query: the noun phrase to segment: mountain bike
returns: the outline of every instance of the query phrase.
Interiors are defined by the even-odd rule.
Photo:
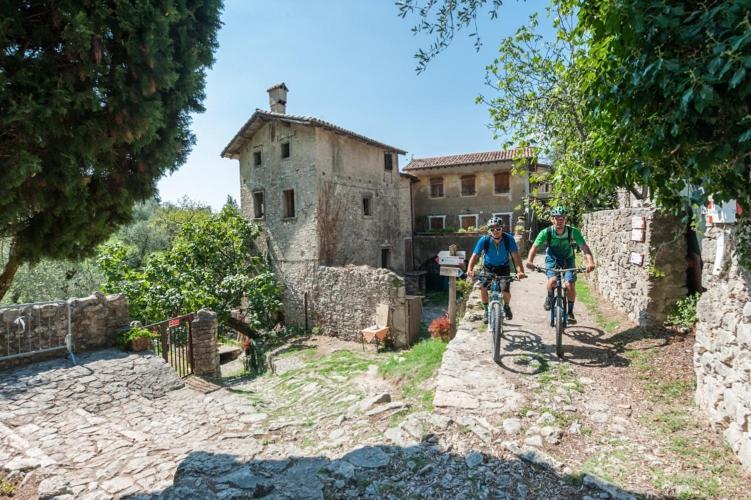
[[[509,283],[518,279],[516,276],[503,276],[485,272],[481,272],[476,275],[477,280],[482,281],[490,279],[490,283],[488,289],[489,298],[488,307],[488,323],[489,329],[492,333],[492,347],[493,359],[496,363],[500,361],[501,342],[503,331],[503,322],[505,318],[505,303],[502,292],[505,283]]]
[[[555,272],[556,282],[553,303],[551,307],[551,325],[555,326],[556,336],[556,354],[559,358],[563,358],[563,348],[562,344],[563,332],[567,325],[568,317],[568,301],[563,284],[563,277],[566,272],[580,273],[586,272],[586,268],[543,268],[535,265],[534,271],[545,273],[549,271]]]

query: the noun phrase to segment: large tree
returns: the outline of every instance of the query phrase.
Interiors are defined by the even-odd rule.
[[[487,100],[497,129],[503,133],[514,127],[518,138],[535,137],[535,126],[546,126],[545,138],[548,144],[562,146],[578,135],[578,155],[566,155],[556,166],[559,191],[577,190],[580,195],[621,187],[647,186],[655,200],[665,208],[680,211],[688,201],[699,203],[711,194],[716,200],[739,199],[749,213],[751,197],[751,0],[712,0],[690,3],[674,0],[550,0],[555,13],[574,18],[574,25],[556,24],[557,38],[552,44],[572,43],[569,59],[560,51],[539,51],[522,45],[531,39],[523,30],[520,38],[502,42],[499,59],[488,68],[498,95]],[[458,30],[474,30],[469,34],[479,42],[476,26],[477,16],[499,17],[502,0],[397,0],[401,16],[416,15],[415,33],[430,33],[434,38],[428,49],[416,52],[418,72],[449,44]],[[570,121],[545,119],[560,96],[571,97],[577,108],[569,117],[579,120],[572,128]],[[697,199],[685,200],[686,185],[703,187]],[[563,85],[546,86],[553,79]]]
[[[1,0],[0,5],[0,236],[9,242],[9,250],[0,279],[0,298],[5,294],[19,265],[26,262],[35,262],[44,257],[76,258],[89,254],[120,225],[130,221],[134,203],[154,196],[158,178],[183,164],[195,139],[189,128],[191,112],[201,112],[206,69],[213,63],[222,0]]]

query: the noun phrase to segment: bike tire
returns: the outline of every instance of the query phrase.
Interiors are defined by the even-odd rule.
[[[492,303],[490,315],[491,316],[492,340],[492,346],[493,360],[497,362],[500,360],[501,342],[503,326],[503,317],[500,303]]]
[[[555,304],[555,319],[556,341],[556,354],[558,358],[563,358],[563,344],[562,346],[563,331],[565,326],[564,321],[564,302],[562,298],[558,297]]]

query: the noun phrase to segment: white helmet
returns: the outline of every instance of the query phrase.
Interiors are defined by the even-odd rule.
[[[494,227],[499,227],[497,226],[503,227],[503,221],[504,220],[499,217],[493,216],[488,220],[487,225],[489,230]]]

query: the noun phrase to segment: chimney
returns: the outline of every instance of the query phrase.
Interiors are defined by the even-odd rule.
[[[286,106],[288,89],[284,83],[280,83],[269,88],[267,91],[269,95],[270,108],[271,112],[282,114],[286,114]]]

